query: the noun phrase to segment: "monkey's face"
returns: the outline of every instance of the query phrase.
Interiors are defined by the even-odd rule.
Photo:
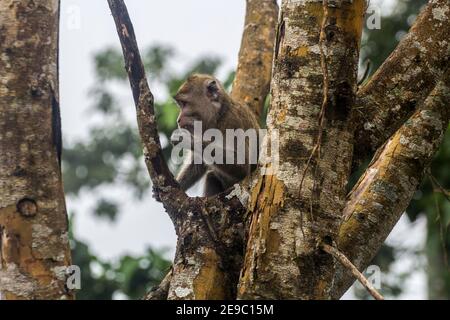
[[[221,88],[216,79],[207,75],[194,75],[189,77],[185,83],[180,88],[174,98],[180,108],[180,112],[177,121],[179,127],[187,130],[193,134],[194,132],[194,121],[201,121],[203,131],[212,128],[216,128],[217,120],[221,106],[219,99]]]

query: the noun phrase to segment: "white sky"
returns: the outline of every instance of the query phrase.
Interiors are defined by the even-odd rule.
[[[179,0],[147,1],[129,0],[126,1],[140,47],[143,49],[153,44],[168,44],[176,48],[180,55],[179,64],[185,65],[200,56],[209,55],[220,56],[224,61],[223,73],[235,68],[245,13],[244,1],[215,1],[205,0],[185,1]],[[90,104],[87,94],[89,89],[94,83],[92,58],[94,53],[109,46],[119,46],[115,26],[106,1],[72,0],[63,0],[61,12],[60,68],[61,80],[61,102],[64,141],[72,141],[79,137],[86,137],[91,120],[87,111]],[[119,190],[113,190],[118,198],[123,198],[127,209],[115,225],[95,219],[88,212],[92,207],[94,198],[89,194],[82,194],[83,201],[72,206],[72,200],[68,199],[68,210],[76,210],[75,231],[80,238],[89,240],[94,251],[103,258],[116,257],[123,252],[141,253],[148,244],[157,247],[175,247],[175,236],[172,227],[160,204],[155,202],[150,196],[138,207],[134,206],[131,198]],[[126,96],[130,118],[135,116],[131,94]]]
[[[224,74],[235,68],[241,37],[245,11],[245,0],[168,0],[152,1],[126,0],[127,4],[141,50],[153,44],[167,44],[173,46],[180,53],[178,64],[183,66],[201,56],[210,55],[221,57],[225,63],[220,73]],[[61,19],[60,61],[61,99],[63,134],[65,141],[73,141],[78,138],[87,136],[89,124],[93,122],[87,111],[90,104],[87,93],[94,83],[93,63],[92,58],[95,53],[109,46],[119,47],[116,31],[106,0],[62,0]],[[89,213],[94,204],[95,194],[85,192],[81,194],[82,201],[75,203],[73,199],[68,198],[68,208],[71,213],[76,209],[75,230],[77,237],[89,243],[93,252],[103,258],[111,259],[125,253],[141,254],[148,245],[157,248],[165,247],[170,249],[169,258],[177,241],[171,224],[161,205],[153,200],[149,193],[143,203],[135,205],[133,200],[124,190],[109,188],[106,192],[116,199],[120,199],[125,209],[115,225],[96,219]],[[405,298],[425,298],[425,287],[423,274],[415,273],[411,278],[412,283]],[[423,243],[423,237],[417,237],[408,243],[406,239],[401,237],[400,242],[405,246],[415,246]],[[134,118],[134,109],[131,94],[125,97],[130,118]],[[417,229],[422,235],[425,225],[422,221]],[[381,1],[383,9],[392,2],[388,0]],[[408,267],[408,262],[402,262],[397,268],[404,271],[403,265]],[[408,228],[408,224],[404,221],[399,228]]]

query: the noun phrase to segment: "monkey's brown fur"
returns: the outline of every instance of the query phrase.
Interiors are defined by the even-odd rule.
[[[245,131],[249,129],[254,129],[258,130],[260,127],[257,119],[252,111],[245,105],[240,105],[231,98],[217,79],[209,75],[199,74],[195,74],[190,76],[180,88],[174,98],[177,102],[180,108],[180,113],[177,121],[180,128],[186,129],[193,134],[193,127],[194,121],[202,121],[203,131],[214,128],[221,131],[225,142],[226,133],[226,129],[242,129]],[[192,164],[192,153],[187,162],[181,169],[177,179],[184,190],[188,189],[204,175],[206,174],[206,180],[204,194],[206,196],[210,196],[225,190],[241,180],[250,173],[255,166],[249,163],[249,158],[247,153],[245,164],[215,164],[211,165],[201,164]],[[246,152],[248,149],[248,144],[246,138]]]

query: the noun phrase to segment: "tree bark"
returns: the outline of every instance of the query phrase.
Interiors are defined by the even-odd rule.
[[[357,107],[355,109],[357,127],[355,133],[355,153],[354,157],[355,167],[364,160],[372,156],[375,151],[408,119],[423,102],[434,88],[441,77],[450,64],[450,44],[448,40],[450,32],[450,4],[448,0],[431,0],[429,4],[422,12],[409,32],[390,56],[383,64],[371,79],[358,93]]]
[[[149,294],[146,298],[151,299],[167,295],[167,299],[233,299],[236,295],[236,285],[242,258],[243,212],[244,208],[235,191],[233,196],[229,196],[225,193],[211,198],[189,198],[176,181],[164,160],[155,121],[153,97],[148,85],[133,28],[125,4],[122,0],[108,0],[121,43],[125,60],[125,64],[134,98],[137,114],[137,120],[144,150],[144,156],[149,173],[152,180],[155,197],[162,202],[173,223],[178,238],[175,258],[171,273],[156,291],[159,294]]]
[[[247,0],[246,16],[243,36],[239,54],[238,65],[231,95],[235,100],[248,105],[255,113],[260,118],[263,112],[266,97],[269,92],[272,72],[272,68],[273,54],[278,16],[278,5],[276,0]]]
[[[356,94],[357,68],[365,5],[365,0],[350,1],[283,1],[278,36],[276,44],[274,72],[272,86],[272,102],[268,117],[269,136],[272,131],[278,130],[280,163],[274,175],[259,176],[250,201],[251,222],[244,264],[239,286],[239,297],[246,299],[329,299],[336,262],[318,248],[322,242],[331,244],[336,240],[345,197],[345,188],[350,172],[350,166],[353,149],[353,135],[351,113]]]
[[[364,270],[371,261],[407,207],[422,179],[424,173],[438,149],[448,125],[450,116],[450,110],[448,106],[450,99],[450,72],[447,72],[423,105],[385,144],[375,156],[365,173],[350,193],[344,212],[346,220],[341,225],[338,244],[340,249],[360,270]],[[338,267],[336,274],[333,296],[338,299],[348,288],[352,284],[353,280],[348,271]]]
[[[73,297],[66,287],[66,269],[71,263],[68,233],[68,224],[60,168],[61,137],[59,111],[58,82],[58,45],[59,1],[1,1],[0,6],[0,205],[0,291],[3,299],[69,299]]]
[[[272,102],[267,120],[268,128],[265,145],[279,144],[279,163],[261,163],[257,172],[240,184],[217,196],[209,198],[189,198],[179,187],[163,160],[154,118],[153,99],[146,80],[133,29],[123,0],[108,0],[121,42],[135,102],[147,166],[154,185],[156,198],[161,200],[173,222],[178,238],[175,260],[171,272],[158,287],[147,295],[147,299],[324,299],[339,298],[353,281],[350,273],[321,248],[340,249],[341,261],[350,261],[360,269],[368,264],[406,207],[439,143],[448,121],[448,74],[422,106],[380,149],[369,168],[346,200],[346,189],[354,154],[355,123],[362,124],[358,109],[361,101],[376,102],[381,111],[379,115],[369,109],[367,121],[374,121],[384,130],[395,130],[427,95],[447,67],[448,57],[448,42],[440,41],[441,29],[448,27],[448,3],[442,0],[433,0],[398,50],[380,70],[373,83],[360,92],[357,105],[357,69],[363,20],[366,2],[362,0],[283,0],[275,44],[272,89]],[[253,24],[263,23],[260,29],[271,35],[272,20],[265,21],[262,16],[274,17],[274,1],[265,0],[260,6],[249,0],[238,73],[233,91],[233,97],[249,104],[258,114],[267,89],[269,41],[263,41],[254,30]],[[434,47],[418,29],[420,25],[434,31],[438,43]],[[375,149],[387,136],[379,135],[368,149]],[[415,107],[411,109],[391,107],[413,103]],[[438,64],[429,72],[422,67],[431,63]],[[424,92],[416,94],[418,84],[425,85]],[[266,65],[253,64],[251,56]],[[429,49],[430,56],[423,56],[421,51]],[[258,79],[252,79],[252,72],[259,72]],[[420,72],[408,73],[413,68],[420,68]],[[384,89],[389,98],[381,99]],[[397,70],[393,74],[388,66]],[[252,46],[253,41],[261,46]]]

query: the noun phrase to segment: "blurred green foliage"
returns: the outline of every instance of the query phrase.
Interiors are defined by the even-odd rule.
[[[74,239],[72,234],[71,239],[72,257],[73,263],[80,267],[81,273],[81,290],[77,291],[77,299],[82,300],[112,300],[118,292],[130,299],[141,299],[150,288],[158,284],[168,271],[171,263],[162,257],[164,252],[155,250],[148,248],[144,254],[138,257],[127,255],[121,257],[118,261],[112,262],[105,262],[100,259],[91,253],[87,244],[81,241]]]
[[[395,5],[392,12],[386,12],[386,1],[382,1],[382,6],[379,8],[382,15],[381,20],[381,29],[373,29],[369,30],[366,25],[363,35],[363,40],[361,52],[361,61],[365,61],[368,59],[372,64],[372,75],[386,59],[395,48],[403,36],[406,35],[416,18],[421,8],[429,1],[425,0],[395,0]],[[375,7],[376,3],[372,1],[373,4]]]

